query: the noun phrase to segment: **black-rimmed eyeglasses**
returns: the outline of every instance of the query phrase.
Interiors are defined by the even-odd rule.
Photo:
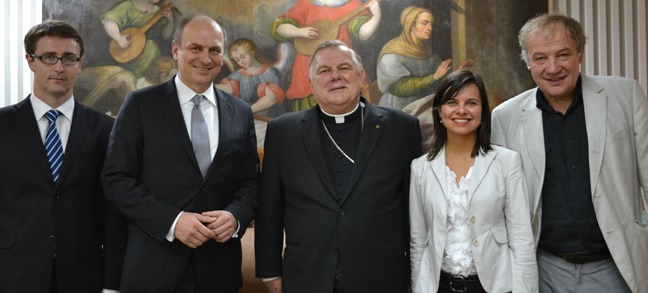
[[[73,55],[65,55],[61,57],[56,56],[58,55],[52,54],[45,54],[41,55],[31,54],[30,55],[32,58],[39,59],[42,63],[50,65],[56,64],[60,59],[63,65],[74,65],[78,63],[81,58],[77,57]]]

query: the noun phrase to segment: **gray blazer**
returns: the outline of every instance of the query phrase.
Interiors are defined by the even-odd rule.
[[[597,219],[613,258],[622,275],[633,292],[648,292],[648,279],[646,273],[648,266],[648,215],[644,201],[648,200],[648,132],[648,103],[645,95],[635,80],[617,77],[589,76],[581,75],[589,153],[590,176],[593,203]],[[492,142],[519,152],[522,157],[522,164],[532,202],[533,228],[537,244],[540,232],[541,212],[540,199],[545,170],[545,158],[542,113],[536,106],[536,87],[523,93],[503,103],[492,111]]]

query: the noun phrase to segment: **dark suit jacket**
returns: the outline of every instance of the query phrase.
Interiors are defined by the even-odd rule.
[[[339,253],[344,292],[405,292],[405,283],[409,283],[408,232],[408,198],[410,162],[421,154],[421,138],[418,120],[400,111],[367,104],[364,126],[347,190],[338,203],[335,188],[327,170],[320,139],[321,124],[317,107],[301,112],[286,114],[270,122],[266,134],[263,168],[255,229],[255,247],[257,278],[282,276],[284,292],[333,292],[334,275]],[[285,231],[285,254],[282,260],[284,227]]]
[[[219,146],[204,181],[198,166],[183,118],[174,80],[165,83],[129,93],[121,109],[111,135],[103,178],[106,196],[130,220],[127,249],[122,278],[121,290],[125,292],[170,292],[176,287],[186,268],[193,250],[178,240],[169,243],[165,238],[175,219],[181,211],[200,212],[215,210],[226,210],[232,213],[240,223],[239,238],[254,216],[258,175],[258,158],[252,113],[249,105],[237,98],[216,89],[219,120]],[[222,245],[211,239],[194,251],[198,284],[202,292],[237,292],[242,285],[240,239],[232,239]]]
[[[119,280],[125,244],[125,221],[113,207],[108,204],[103,195],[100,182],[100,173],[103,165],[108,137],[114,121],[111,117],[76,103],[62,167],[58,183],[54,184],[43,144],[30,100],[29,97],[20,103],[0,109],[0,220],[0,292],[49,292],[50,276],[55,268],[61,292],[100,292],[101,288],[118,289]]]

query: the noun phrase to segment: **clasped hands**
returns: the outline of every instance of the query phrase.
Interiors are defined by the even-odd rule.
[[[183,212],[178,219],[174,231],[174,237],[191,248],[197,248],[210,239],[213,239],[221,244],[232,238],[238,225],[237,221],[233,214],[228,211],[221,210],[204,212],[202,214],[187,212]]]

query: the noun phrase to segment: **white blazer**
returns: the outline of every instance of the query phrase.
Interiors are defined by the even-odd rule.
[[[582,86],[589,154],[590,179],[593,205],[598,223],[615,262],[621,274],[634,293],[648,293],[648,216],[642,198],[642,189],[645,201],[648,201],[648,105],[645,95],[635,80],[625,78],[596,76],[590,77],[581,74]],[[492,111],[492,143],[520,152],[522,159],[522,165],[532,205],[533,227],[536,245],[540,235],[541,213],[541,192],[544,179],[546,158],[545,159],[542,113],[536,106],[536,97],[537,87],[506,101]]]
[[[487,292],[538,292],[538,276],[534,242],[531,228],[530,207],[518,153],[494,145],[493,150],[484,155],[477,156],[473,168],[469,188],[469,220],[473,223],[471,232],[473,256],[479,280]],[[411,253],[412,283],[414,291],[423,293],[438,292],[442,260],[446,242],[448,196],[446,188],[446,167],[445,149],[433,161],[427,161],[427,154],[414,160],[411,165],[410,199]]]

